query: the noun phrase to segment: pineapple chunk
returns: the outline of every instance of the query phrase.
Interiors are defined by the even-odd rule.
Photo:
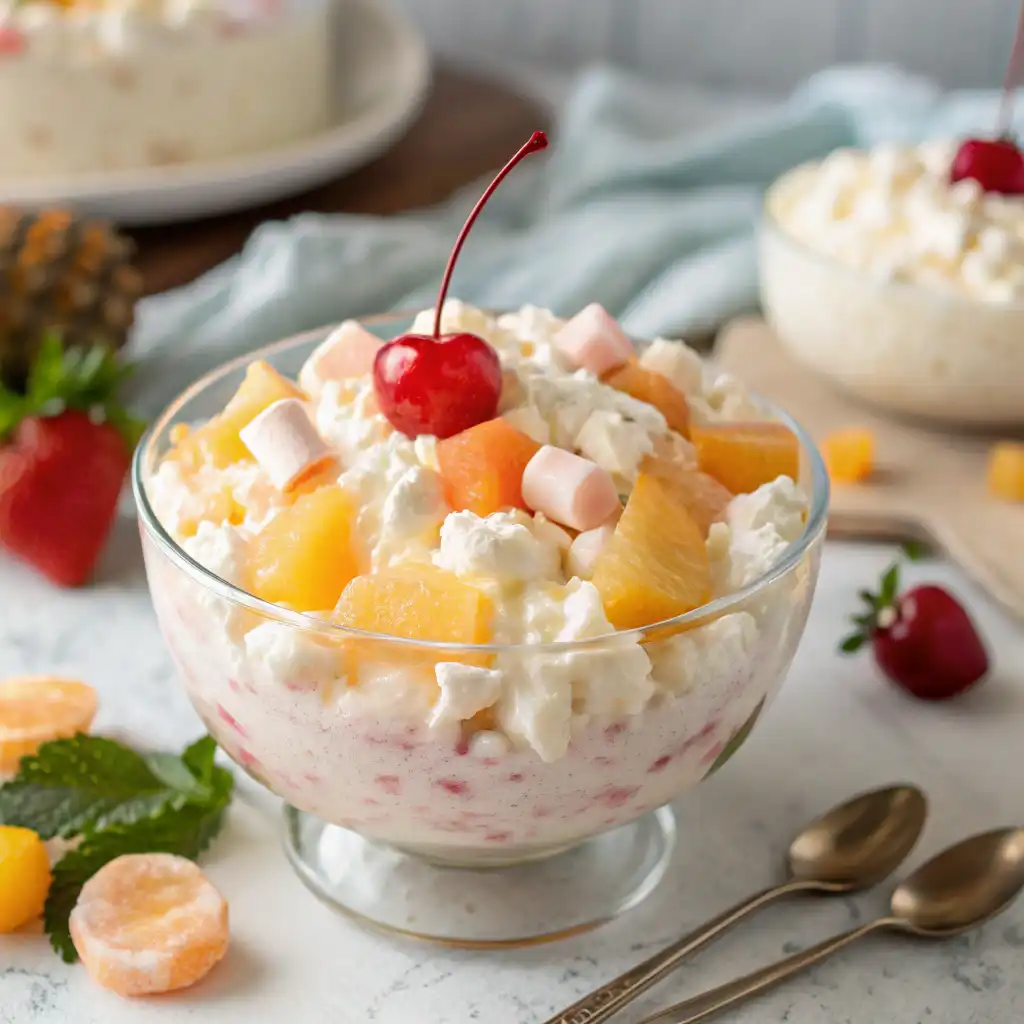
[[[359,571],[355,543],[356,506],[349,495],[340,487],[332,485],[299,497],[294,504],[282,510],[253,540],[250,561],[252,593],[264,600],[305,612],[321,612],[333,609],[344,589]]]
[[[642,470],[659,477],[671,486],[674,498],[685,507],[705,538],[709,535],[711,523],[724,520],[726,508],[734,496],[730,491],[712,477],[693,466],[657,456],[648,456],[641,465]]]
[[[641,472],[613,536],[595,564],[591,581],[599,591],[608,620],[619,630],[650,625],[693,610],[711,599],[711,579],[706,545],[700,529],[670,480],[652,473]]]

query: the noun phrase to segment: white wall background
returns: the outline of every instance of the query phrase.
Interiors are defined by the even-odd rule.
[[[936,78],[948,86],[990,87],[1001,81],[1022,0],[392,0],[422,27],[436,50],[450,60],[479,65],[522,60],[565,71],[592,60],[608,60],[638,69],[652,77],[682,81],[708,87],[784,91],[807,74],[833,63],[867,60],[892,62]]]

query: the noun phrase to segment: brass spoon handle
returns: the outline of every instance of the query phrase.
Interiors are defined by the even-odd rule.
[[[876,930],[893,926],[897,923],[891,918],[882,918],[839,935],[776,963],[672,1006],[642,1020],[639,1024],[698,1024],[723,1010],[771,988],[792,976],[820,962],[854,942]]]
[[[585,996],[543,1024],[601,1024],[673,970],[686,959],[748,915],[784,896],[805,891],[839,891],[838,887],[811,880],[793,880],[782,885],[765,890],[736,905],[633,968]]]

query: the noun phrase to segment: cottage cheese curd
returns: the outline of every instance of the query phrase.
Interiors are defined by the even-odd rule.
[[[409,439],[388,429],[372,402],[369,378],[323,387],[310,413],[320,433],[341,455],[339,482],[358,504],[357,528],[371,567],[434,565],[486,592],[493,606],[495,652],[483,659],[440,654],[410,659],[378,642],[360,655],[358,679],[350,677],[345,651],[325,632],[268,620],[183,573],[146,538],[145,550],[161,625],[199,713],[237,761],[295,805],[368,835],[441,854],[450,849],[502,849],[502,856],[571,841],[659,806],[704,776],[730,739],[772,693],[794,651],[817,567],[813,553],[756,597],[699,627],[641,643],[636,633],[615,633],[596,587],[568,570],[569,534],[542,516],[516,510],[485,515],[449,510],[443,499],[434,438]],[[567,447],[588,452],[628,489],[639,459],[670,434],[660,412],[560,363],[551,339],[561,321],[532,307],[497,319],[451,301],[444,309],[443,330],[476,332],[497,348],[515,400],[505,415],[540,426]],[[164,460],[145,488],[159,520],[190,556],[227,582],[245,587],[244,540],[266,528],[281,507],[262,499],[261,471],[255,464],[186,476],[175,460]],[[775,565],[804,529],[807,501],[797,485],[784,476],[733,500],[707,539],[716,597],[744,587]],[[723,382],[680,343],[661,340],[644,359],[665,367],[702,416],[722,418],[724,405],[745,412],[748,401],[732,380]],[[246,512],[240,523],[197,521],[205,498],[225,487]]]
[[[950,184],[950,171],[957,146],[952,142],[928,142],[915,147],[880,146],[870,151],[838,150],[819,163],[802,166],[784,176],[770,189],[761,249],[762,293],[767,316],[784,343],[804,362],[866,398],[898,411],[951,422],[1005,424],[1024,423],[1024,405],[1020,397],[1024,381],[1024,197],[985,193],[973,179]]]
[[[0,0],[0,176],[22,177],[136,169],[221,158],[271,149],[314,133],[328,125],[331,113],[331,4],[324,0],[106,0],[96,3],[52,3],[47,0]]]

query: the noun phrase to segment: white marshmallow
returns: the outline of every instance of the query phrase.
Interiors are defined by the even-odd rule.
[[[599,304],[594,303],[586,307],[564,325],[553,338],[555,346],[572,366],[582,368],[599,377],[624,364],[634,355],[634,348],[630,340],[612,316]]]
[[[566,564],[569,575],[585,580],[591,577],[595,563],[613,536],[615,529],[615,522],[611,521],[593,529],[579,533],[572,543],[567,557]]]
[[[325,467],[333,458],[330,450],[315,429],[303,403],[296,399],[283,399],[274,403],[252,420],[240,433],[241,439],[275,486],[282,491],[288,492],[318,470]]]
[[[315,397],[319,395],[325,383],[355,377],[361,377],[371,372],[381,341],[354,320],[347,320],[338,326],[314,351],[307,360],[299,374],[299,385],[309,394]]]
[[[622,507],[611,475],[594,462],[559,448],[544,446],[533,457],[527,465],[522,478],[522,493],[525,503],[532,509],[561,524],[583,531],[599,526]]]

